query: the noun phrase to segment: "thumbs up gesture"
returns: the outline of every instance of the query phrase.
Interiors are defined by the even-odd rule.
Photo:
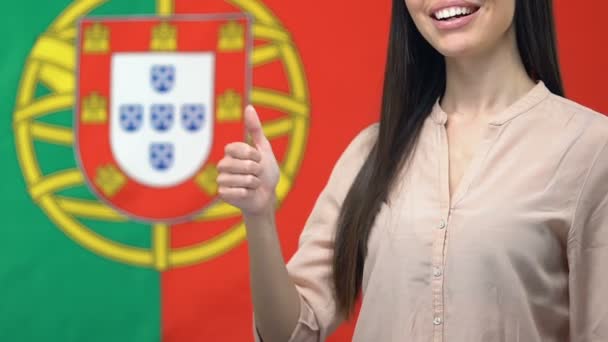
[[[226,145],[224,158],[218,163],[218,175],[217,180],[220,198],[226,202],[241,209],[245,216],[255,216],[273,212],[275,203],[275,191],[279,178],[279,168],[270,143],[263,132],[260,120],[253,106],[249,105],[245,111],[245,124],[247,132],[252,137],[253,147],[244,142],[234,142]]]

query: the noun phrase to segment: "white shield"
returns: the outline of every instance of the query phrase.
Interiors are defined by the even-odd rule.
[[[112,153],[121,169],[131,178],[145,185],[153,187],[169,187],[174,186],[192,177],[207,160],[213,142],[214,108],[215,55],[211,53],[117,53],[112,56],[110,115],[110,140]]]

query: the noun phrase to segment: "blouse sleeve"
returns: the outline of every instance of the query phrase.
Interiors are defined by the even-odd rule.
[[[312,211],[306,222],[299,239],[298,249],[287,264],[287,269],[296,286],[300,296],[300,313],[298,322],[288,342],[322,342],[344,319],[337,315],[333,293],[332,276],[332,261],[334,245],[334,237],[338,215],[343,201],[353,181],[369,152],[375,140],[377,133],[377,123],[361,131],[351,142],[342,154],[335,165],[327,183],[317,199]],[[263,341],[258,333],[254,323],[255,341]]]
[[[572,228],[568,240],[568,252],[570,296],[570,342],[593,342],[608,341],[608,149],[605,144],[593,161],[583,185],[574,215]]]

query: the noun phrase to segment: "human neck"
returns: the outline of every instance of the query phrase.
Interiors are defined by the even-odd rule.
[[[512,37],[505,37],[506,43],[501,44],[490,52],[482,56],[457,58],[446,58],[446,90],[441,100],[441,108],[450,115],[469,119],[484,119],[491,120],[492,116],[500,112],[529,91],[536,84],[528,75],[519,55],[514,34],[511,30]]]

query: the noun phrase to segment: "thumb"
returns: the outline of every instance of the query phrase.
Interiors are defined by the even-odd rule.
[[[262,126],[258,115],[256,111],[252,105],[248,105],[245,110],[244,120],[246,129],[252,139],[254,144],[261,147],[266,147],[269,143],[263,132]]]

